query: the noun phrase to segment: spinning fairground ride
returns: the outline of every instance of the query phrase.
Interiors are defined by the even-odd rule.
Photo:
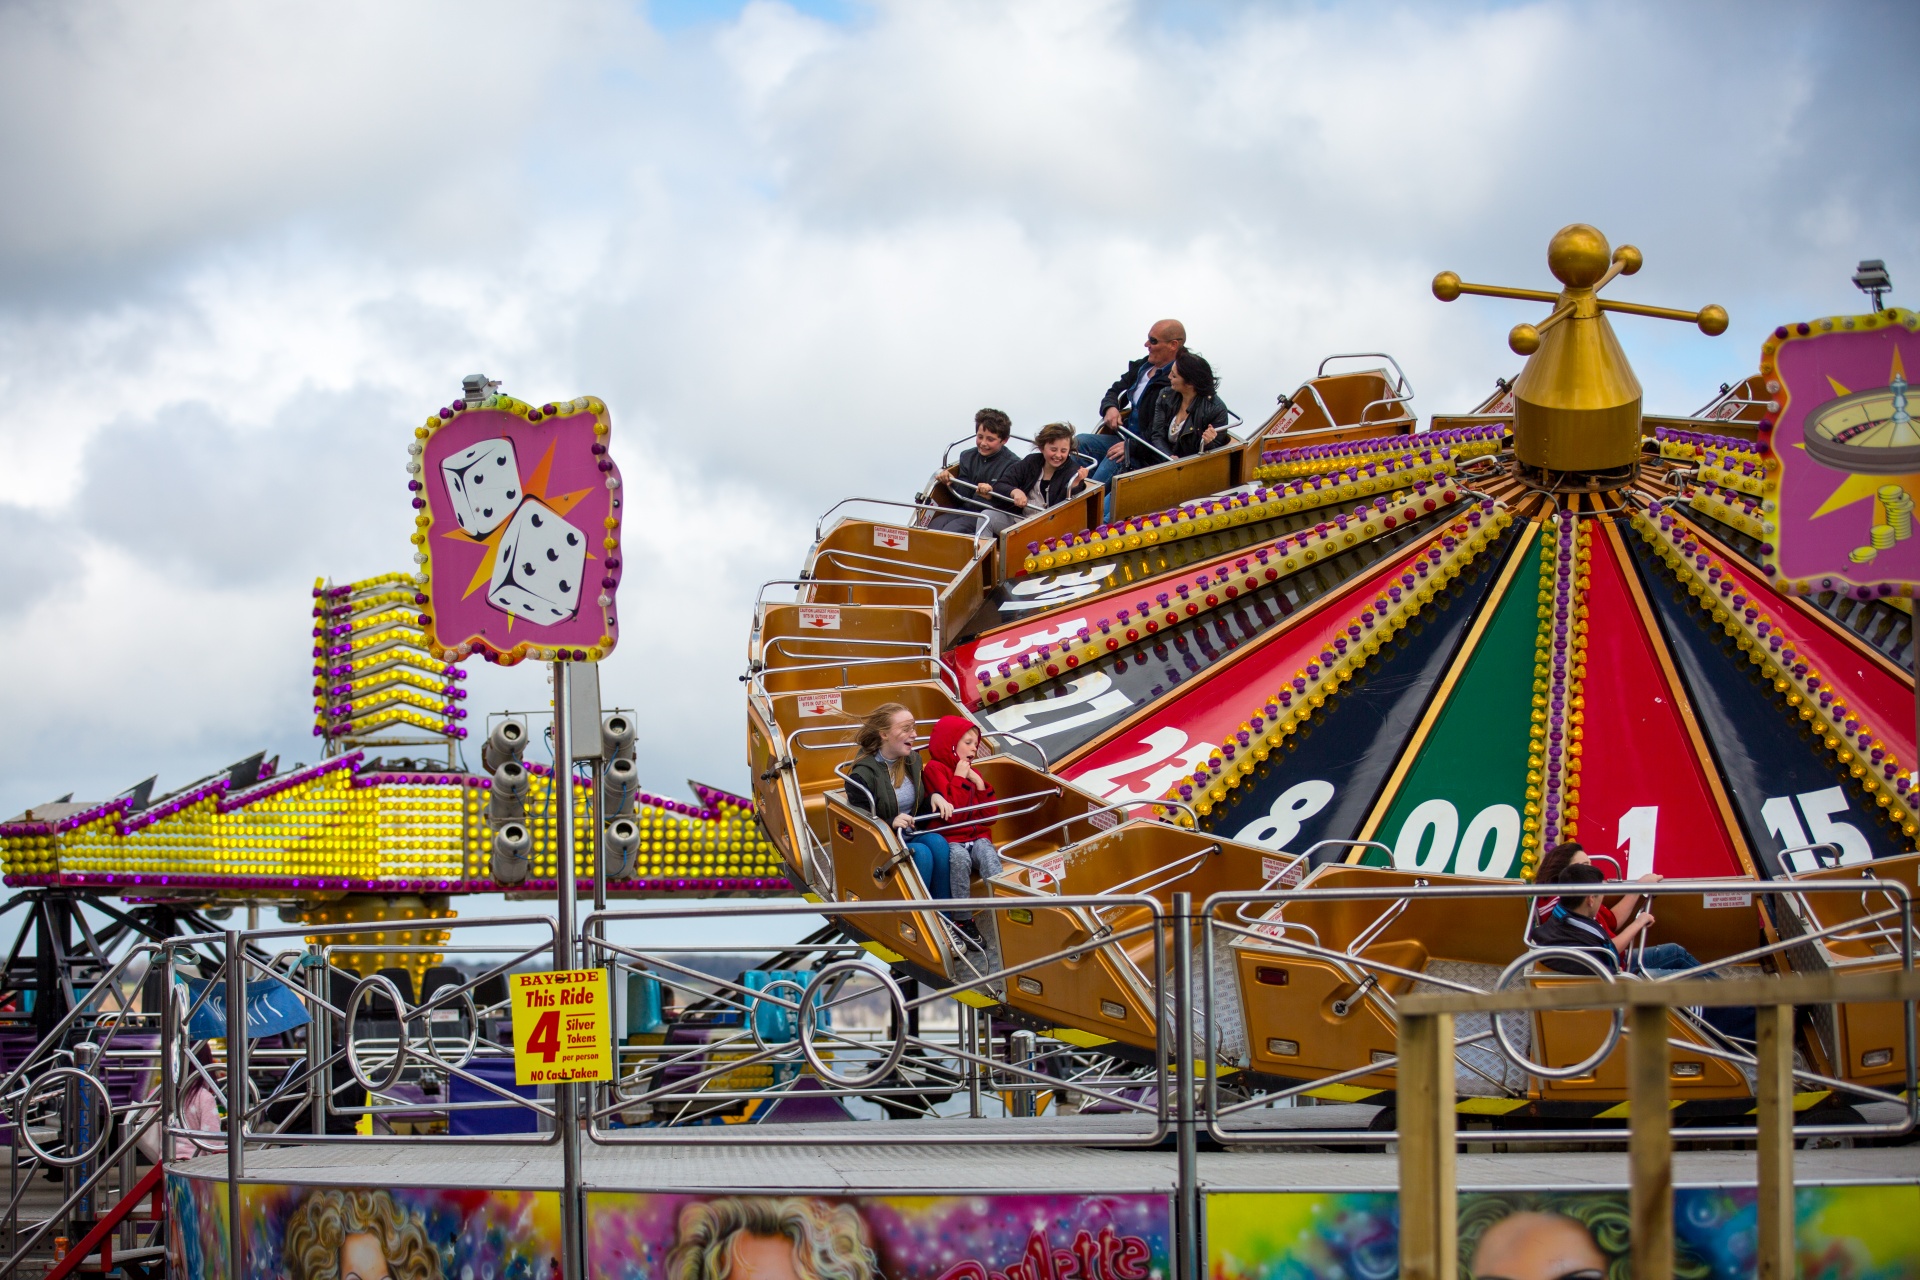
[[[842,923],[907,973],[955,986],[1043,1035],[1125,1056],[1150,1053],[1165,1033],[1168,950],[1146,921],[1190,922],[1216,1137],[1233,1111],[1293,1098],[1392,1103],[1397,1001],[1413,990],[1481,991],[1605,980],[1536,947],[1534,871],[1546,849],[1577,839],[1611,880],[1657,876],[1642,944],[1680,943],[1707,973],[1747,976],[1910,967],[1916,833],[1911,507],[1920,438],[1907,420],[1905,370],[1920,353],[1920,317],[1896,310],[1776,329],[1759,362],[1691,416],[1651,415],[1607,312],[1685,320],[1716,336],[1727,316],[1618,302],[1601,291],[1642,259],[1579,223],[1554,236],[1547,260],[1560,292],[1472,285],[1445,271],[1432,284],[1441,303],[1468,293],[1541,302],[1552,310],[1509,336],[1525,367],[1472,411],[1416,418],[1411,384],[1390,356],[1331,356],[1246,439],[1118,476],[1108,519],[1097,489],[987,538],[930,528],[939,510],[974,506],[935,480],[919,501],[828,513],[794,581],[763,590],[750,641],[749,749],[760,815],[795,876],[824,905],[861,903]],[[875,906],[936,899],[893,833],[847,800],[846,770],[859,721],[886,702],[906,705],[923,733],[941,715],[971,716],[995,751],[981,766],[999,796],[990,817],[1004,872],[976,884],[984,949],[937,909]],[[1620,1115],[1627,1077],[1604,1014],[1552,1011],[1462,1022],[1454,1057],[1461,1110],[1512,1128]],[[1902,1005],[1807,1006],[1796,1023],[1799,1106],[1818,1112],[1875,1097],[1899,1102],[1913,1041]],[[1753,1045],[1679,1009],[1670,1016],[1678,1118],[1750,1113]]]

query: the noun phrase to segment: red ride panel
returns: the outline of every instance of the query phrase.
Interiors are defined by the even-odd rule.
[[[1616,857],[1630,880],[1650,870],[1669,878],[1716,877],[1744,874],[1678,709],[1680,699],[1663,672],[1647,629],[1658,625],[1636,608],[1625,577],[1633,570],[1621,563],[1600,521],[1593,524],[1584,700],[1585,720],[1576,839],[1591,853]]]
[[[1431,546],[1443,528],[1314,604],[1314,611],[1178,688],[1168,703],[1090,750],[1086,755],[1057,769],[1063,776],[1111,800],[1159,798],[1181,777],[1189,774],[1268,697],[1350,624],[1359,610]]]
[[[1914,693],[1910,685],[1896,677],[1772,588],[1770,584],[1750,572],[1735,556],[1716,557],[1750,601],[1749,606],[1760,610],[1858,718],[1903,762],[1913,762],[1915,741]]]

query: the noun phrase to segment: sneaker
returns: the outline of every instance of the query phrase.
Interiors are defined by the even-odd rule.
[[[955,930],[961,935],[963,939],[974,947],[984,952],[986,948],[985,940],[979,931],[977,924],[972,920],[963,920],[954,923]]]

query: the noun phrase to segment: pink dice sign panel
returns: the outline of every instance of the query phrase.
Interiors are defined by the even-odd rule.
[[[498,395],[473,408],[458,404],[439,411],[415,432],[410,471],[416,527],[413,540],[427,581],[417,599],[424,607],[421,622],[435,657],[454,660],[473,654],[507,666],[526,659],[598,661],[612,652],[618,637],[615,597],[622,566],[618,547],[623,503],[620,476],[609,452],[610,420],[605,404],[595,397],[535,406]]]

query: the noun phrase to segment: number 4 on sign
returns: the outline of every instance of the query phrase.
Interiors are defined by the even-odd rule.
[[[541,1015],[527,1041],[526,1048],[528,1053],[541,1055],[546,1063],[552,1063],[560,1050],[559,1029],[559,1010],[550,1010]]]

